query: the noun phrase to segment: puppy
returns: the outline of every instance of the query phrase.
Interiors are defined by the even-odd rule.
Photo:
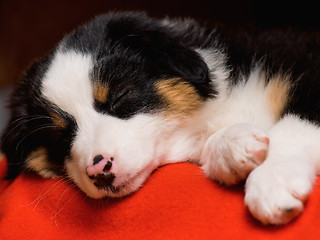
[[[189,19],[152,19],[142,13],[122,12],[103,15],[76,29],[64,37],[54,50],[34,63],[25,74],[13,93],[10,101],[11,119],[2,138],[2,148],[8,159],[7,178],[14,178],[23,170],[32,170],[46,178],[66,176],[74,181],[82,191],[92,198],[121,197],[137,191],[141,187],[153,170],[164,164],[188,161],[201,165],[206,176],[227,185],[236,184],[246,179],[245,202],[252,215],[265,224],[285,224],[301,213],[304,202],[310,193],[317,173],[320,169],[320,130],[317,125],[320,120],[320,33],[297,33],[290,30],[283,32],[275,30],[266,32],[258,31],[246,32],[220,28],[206,28]]]

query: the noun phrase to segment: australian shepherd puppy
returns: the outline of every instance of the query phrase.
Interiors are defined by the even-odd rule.
[[[71,179],[90,197],[98,199],[105,197],[122,197],[138,190],[154,169],[164,164],[188,161],[201,165],[205,175],[226,185],[232,185],[246,179],[245,193],[245,203],[252,214],[264,224],[281,224],[289,222],[303,210],[303,203],[310,193],[317,173],[320,169],[320,130],[317,125],[320,121],[320,33],[285,31],[233,31],[221,28],[208,29],[189,19],[152,19],[142,13],[122,12],[103,15],[67,34],[53,51],[33,64],[25,74],[12,95],[10,103],[11,119],[2,138],[2,148],[8,159],[7,178],[14,178],[23,170],[32,170],[46,178],[65,176]]]

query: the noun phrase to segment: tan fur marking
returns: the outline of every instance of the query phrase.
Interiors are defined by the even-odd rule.
[[[105,103],[107,100],[108,95],[109,91],[108,86],[100,82],[97,82],[93,87],[93,96],[96,101],[100,103]]]
[[[62,128],[66,128],[67,126],[67,124],[64,118],[57,114],[53,112],[49,113],[49,114],[51,117],[54,124],[58,127]]]
[[[49,162],[48,161],[48,155],[47,150],[43,147],[41,147],[34,151],[27,157],[26,162],[27,168],[36,172],[43,177],[47,178],[51,178],[57,176],[57,175],[54,170],[56,168]]]
[[[284,76],[280,74],[278,74],[273,77],[269,82],[266,89],[267,93],[268,103],[270,109],[276,120],[279,120],[288,102],[291,85],[289,81],[288,76]]]
[[[156,83],[156,88],[160,96],[165,100],[166,108],[165,114],[169,116],[187,116],[191,114],[196,110],[200,108],[202,102],[201,98],[193,86],[179,78],[173,78],[169,79],[161,80]]]

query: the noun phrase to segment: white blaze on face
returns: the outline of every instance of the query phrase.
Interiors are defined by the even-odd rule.
[[[48,71],[45,76],[42,85],[42,93],[44,97],[61,109],[74,117],[78,127],[75,138],[72,144],[71,151],[72,158],[71,161],[67,161],[66,168],[69,175],[85,193],[94,198],[99,198],[105,196],[107,192],[98,190],[93,184],[86,174],[86,167],[93,164],[93,158],[99,154],[107,154],[114,158],[112,168],[116,177],[113,184],[116,186],[125,183],[130,183],[123,191],[120,195],[124,195],[137,190],[149,175],[158,165],[156,154],[156,150],[157,142],[167,130],[163,120],[159,116],[153,115],[141,114],[134,116],[128,120],[124,120],[99,113],[93,108],[93,93],[90,75],[93,65],[91,56],[78,53],[71,51],[66,52],[57,52]]]
[[[93,67],[91,56],[78,53],[73,51],[63,52],[58,51],[55,55],[50,67],[46,74],[42,83],[42,93],[47,99],[55,104],[64,111],[79,119],[82,117],[77,115],[82,113],[84,109],[91,107],[93,99],[89,75]]]

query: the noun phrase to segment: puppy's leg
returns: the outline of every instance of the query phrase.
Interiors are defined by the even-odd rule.
[[[203,150],[201,158],[202,168],[207,176],[220,182],[229,185],[238,183],[247,177],[252,170],[263,162],[267,154],[269,141],[267,134],[262,130],[250,124],[244,123],[240,123],[227,128],[223,128],[208,138]]]
[[[265,161],[250,174],[246,183],[246,189],[245,202],[250,212],[259,220],[265,224],[283,224],[288,222],[301,213],[303,209],[303,203],[311,192],[316,175],[316,171],[319,170],[320,156],[320,129],[314,125],[295,116],[287,116],[276,124],[269,133],[270,141],[268,156]]]

